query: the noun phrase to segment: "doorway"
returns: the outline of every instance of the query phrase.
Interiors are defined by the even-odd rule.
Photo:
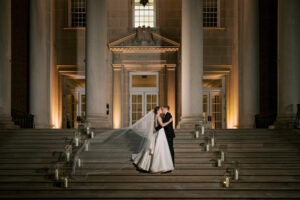
[[[215,129],[222,129],[226,128],[226,120],[225,116],[226,112],[225,99],[225,90],[224,79],[204,79],[203,82],[203,111],[205,114],[205,116],[211,116],[212,128]]]
[[[130,72],[130,89],[129,87],[130,93],[130,114],[129,112],[130,118],[130,124],[133,124],[140,119],[146,114],[152,110],[158,105],[159,93],[158,84],[159,86],[159,76],[158,72]]]
[[[65,101],[64,99],[65,104],[64,109],[64,115],[65,119],[63,120],[65,124],[64,123],[64,127],[69,128],[76,128],[77,126],[77,121],[79,117],[81,120],[85,120],[85,107],[86,103],[85,88],[75,88],[75,89],[71,91],[71,93],[64,95]]]

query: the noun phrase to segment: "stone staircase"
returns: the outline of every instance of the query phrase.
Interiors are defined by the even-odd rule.
[[[192,131],[177,130],[175,143],[176,169],[172,173],[162,174],[150,174],[138,172],[130,163],[125,168],[123,163],[115,162],[111,163],[91,162],[82,164],[81,172],[87,171],[91,169],[105,169],[107,173],[91,175],[85,178],[75,177],[69,181],[69,188],[66,189],[56,184],[53,178],[53,164],[62,159],[62,154],[65,145],[73,136],[74,130],[0,130],[0,199],[7,199],[133,199],[300,199],[300,134],[294,130],[287,130],[275,131],[255,129],[251,130],[219,130],[215,132],[216,146],[209,152],[205,152],[200,144],[206,142],[206,135],[194,139]],[[225,171],[233,166],[234,161],[239,161],[239,168],[240,180],[231,182],[230,187],[226,188],[221,184]],[[90,149],[89,154],[109,155],[117,160],[125,155],[121,148],[105,148]],[[215,167],[215,161],[219,156],[219,147],[227,146],[225,160],[222,167]],[[96,135],[101,134],[102,130],[97,130]]]

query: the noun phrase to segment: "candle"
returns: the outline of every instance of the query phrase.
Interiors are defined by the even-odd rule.
[[[228,176],[226,176],[223,182],[224,186],[227,188],[229,188],[230,184],[230,181]]]
[[[86,129],[88,136],[90,132],[90,129],[91,128],[87,127],[87,131]]]
[[[214,142],[214,137],[212,137],[211,140],[211,146],[214,147],[215,141]]]
[[[196,130],[195,134],[195,138],[199,138],[199,130]]]
[[[89,150],[89,146],[87,141],[85,144],[85,151],[88,151]]]
[[[78,147],[79,145],[79,139],[80,138],[76,137],[74,139],[75,146]]]
[[[218,167],[221,167],[221,163],[222,163],[221,159],[218,159],[217,164]]]
[[[235,180],[239,180],[239,173],[238,169],[235,169],[235,173],[234,176]]]
[[[207,144],[206,146],[206,150],[208,153],[209,149],[209,144]]]
[[[202,135],[204,135],[205,129],[204,125],[203,127],[202,125],[201,130]]]
[[[64,179],[64,187],[67,188],[68,188],[68,178],[66,176]]]
[[[59,178],[59,171],[57,167],[55,170],[55,180],[58,180]]]
[[[95,132],[91,131],[91,138],[94,138],[94,133]]]
[[[80,169],[81,165],[81,161],[79,157],[77,161],[77,165]]]
[[[225,156],[224,151],[221,151],[221,160],[224,161],[225,160]]]
[[[68,150],[66,153],[66,159],[68,163],[70,159],[70,152]]]

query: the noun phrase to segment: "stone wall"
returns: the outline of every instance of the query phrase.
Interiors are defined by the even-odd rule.
[[[221,18],[221,29],[205,29],[204,34],[204,65],[232,65],[232,52],[233,30],[233,0],[220,0]],[[56,0],[56,29],[58,65],[84,65],[85,53],[85,30],[81,28],[77,29],[68,27],[68,0]],[[181,42],[181,0],[156,0],[156,18],[157,32],[163,36],[173,40],[177,42]],[[108,7],[108,41],[111,42],[123,37],[134,31],[133,27],[132,12],[132,0],[109,0],[107,5]]]
[[[232,54],[233,32],[233,0],[220,0],[220,8],[221,20],[220,18],[221,28],[205,28],[203,38],[204,36],[204,65],[232,65]]]

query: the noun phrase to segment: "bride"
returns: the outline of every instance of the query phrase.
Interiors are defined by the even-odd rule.
[[[146,139],[148,140],[145,145],[143,149],[137,154],[132,155],[133,164],[140,170],[147,171],[152,173],[167,172],[174,170],[174,166],[173,164],[171,155],[167,140],[165,133],[164,128],[161,129],[156,132],[151,131],[150,136]],[[156,107],[154,110],[155,118],[156,122],[160,124],[162,128],[166,126],[173,121],[171,119],[164,124],[161,117],[162,112],[161,107]],[[154,125],[154,118],[153,120],[153,127]]]

